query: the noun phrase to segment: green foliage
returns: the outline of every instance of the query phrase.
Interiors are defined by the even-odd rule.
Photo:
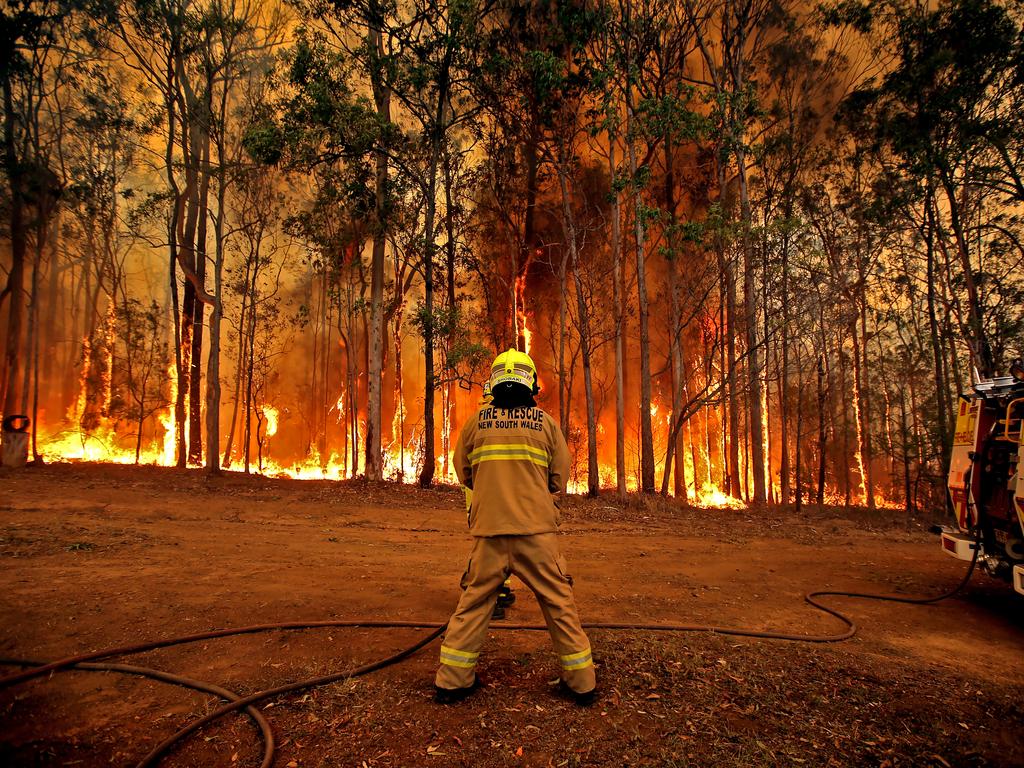
[[[878,83],[870,83],[855,90],[844,104],[839,116],[857,135],[874,141],[874,147],[888,147],[905,162],[906,171],[920,176],[955,164],[958,158],[989,142],[1020,142],[1024,137],[1019,121],[1007,121],[994,101],[1010,99],[1019,79],[1017,63],[1024,54],[1020,28],[1003,7],[989,0],[957,0],[941,5],[938,10],[905,10],[894,19],[892,32],[896,66]]]
[[[284,144],[285,140],[283,129],[277,121],[268,118],[251,122],[242,135],[242,145],[249,156],[257,163],[265,165],[276,165],[280,162],[285,150]]]
[[[442,373],[435,382],[440,386],[447,381],[473,382],[477,372],[491,361],[492,349],[476,340],[468,315],[457,305],[453,307],[435,307],[432,313],[421,301],[414,310],[411,322],[425,339],[429,323],[433,336],[435,351],[440,353]]]
[[[838,0],[837,2],[823,3],[818,6],[818,12],[824,25],[832,27],[849,27],[862,34],[868,33],[871,29],[875,16],[873,12],[873,3],[862,0]]]
[[[688,86],[681,95],[667,95],[642,99],[636,107],[637,127],[643,135],[651,137],[668,137],[675,142],[696,141],[707,135],[711,129],[711,121],[704,115],[688,107],[695,90]]]

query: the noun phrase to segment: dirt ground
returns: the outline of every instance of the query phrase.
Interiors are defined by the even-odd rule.
[[[261,704],[280,742],[275,766],[432,766],[1024,766],[1024,602],[1008,585],[978,574],[963,594],[927,608],[833,598],[861,627],[856,639],[829,645],[634,631],[592,631],[601,697],[587,710],[555,696],[556,665],[545,633],[492,631],[478,668],[485,687],[459,706],[438,706],[431,699],[437,644],[384,671]],[[445,620],[453,607],[470,545],[460,492],[231,476],[209,480],[200,472],[150,468],[59,465],[0,474],[0,657],[40,659],[211,629],[267,622],[331,619]],[[705,623],[815,633],[836,633],[839,622],[804,605],[802,594],[820,588],[933,595],[957,583],[965,566],[943,555],[924,522],[906,522],[900,513],[786,512],[684,509],[665,502],[569,499],[560,541],[576,578],[576,594],[584,621]],[[68,672],[0,692],[0,766],[132,766],[165,736],[217,705],[214,698],[160,683],[106,673]],[[162,649],[123,660],[204,679],[243,694],[371,661],[414,642],[425,630],[322,629],[243,636]],[[233,716],[198,733],[162,764],[170,766],[258,766],[261,742],[247,717]],[[509,621],[540,622],[536,601],[519,584]]]

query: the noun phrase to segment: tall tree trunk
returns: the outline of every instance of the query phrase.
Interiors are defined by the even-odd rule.
[[[245,361],[245,346],[242,341],[243,337],[242,329],[247,321],[247,295],[243,293],[238,327],[239,331],[239,342],[236,358],[236,365],[234,377],[231,417],[229,423],[229,429],[225,443],[221,465],[225,470],[231,466],[236,424],[237,426],[241,392],[242,372]],[[245,284],[248,284],[248,275],[246,275]],[[246,269],[250,269],[247,264]]]
[[[31,441],[30,452],[34,463],[40,462],[37,443],[38,429],[39,372],[40,340],[39,319],[41,294],[40,283],[44,252],[49,228],[52,207],[44,202],[40,202],[37,209],[35,256],[32,273],[27,335],[25,353],[30,359],[31,369],[26,368],[22,413],[29,413],[31,418]],[[31,410],[29,406],[30,381],[31,383]]]
[[[746,351],[748,379],[749,437],[753,483],[752,501],[757,504],[766,502],[764,439],[764,430],[761,393],[761,359],[758,334],[759,302],[755,282],[755,269],[750,240],[751,212],[746,167],[746,152],[741,143],[736,150],[740,196],[743,259],[744,263],[744,321],[747,347]]]
[[[863,458],[865,474],[866,501],[869,509],[876,509],[874,483],[873,452],[871,434],[871,396],[870,367],[868,353],[867,310],[867,299],[865,294],[860,304],[860,322],[862,362],[861,367],[861,378],[858,388],[863,424],[861,435],[861,447]],[[855,327],[854,334],[858,331]]]
[[[568,263],[571,256],[570,249],[566,247],[559,262],[558,275],[559,297],[558,361],[559,397],[559,412],[560,426],[564,439],[569,440],[570,420],[570,391],[571,385],[566,366],[566,341],[568,325]],[[562,172],[560,168],[558,172],[560,184]]]
[[[682,401],[686,386],[681,335],[681,314],[679,290],[678,259],[680,255],[672,230],[676,224],[676,182],[674,172],[673,142],[667,130],[662,138],[665,168],[664,191],[666,210],[669,216],[668,251],[668,265],[670,304],[669,331],[669,353],[671,365],[673,398],[672,405],[672,423],[681,417]],[[674,493],[677,499],[687,500],[687,493],[685,471],[685,450],[683,429],[675,429],[676,438],[668,450],[674,461]],[[665,474],[670,472],[669,461],[666,457]],[[663,492],[667,489],[663,482]]]
[[[180,56],[178,39],[175,35],[171,41],[166,64],[167,70],[167,90],[165,101],[168,119],[168,129],[164,161],[168,185],[172,195],[172,205],[168,228],[169,242],[169,279],[172,302],[172,324],[174,328],[175,390],[174,415],[175,445],[175,462],[178,467],[185,467],[187,450],[185,442],[185,401],[188,389],[188,378],[185,370],[187,363],[186,349],[190,348],[191,323],[194,299],[194,287],[185,281],[180,303],[177,276],[179,253],[183,238],[183,223],[182,214],[186,196],[179,188],[175,174],[174,149],[179,142],[176,126],[180,126],[184,135],[184,120],[179,118],[176,110],[180,88],[177,76],[177,63]],[[183,134],[180,141],[182,147],[186,147],[186,140]]]
[[[249,286],[251,307],[248,326],[244,342],[248,348],[246,356],[247,360],[245,375],[245,399],[243,441],[243,467],[246,474],[250,474],[251,460],[252,426],[255,337],[257,326],[257,319],[258,298],[256,294],[257,276],[257,269],[254,268],[251,282]]]
[[[7,332],[2,383],[4,387],[3,417],[20,414],[23,357],[22,353],[23,326],[25,309],[24,277],[27,237],[25,218],[25,201],[24,176],[18,156],[14,128],[17,117],[13,102],[11,75],[7,72],[3,82],[4,114],[4,163],[10,188],[9,219],[12,259],[6,287],[9,302]]]
[[[803,392],[804,386],[802,362],[800,358],[798,346],[796,366],[798,381],[796,411],[797,409],[796,424],[796,431],[794,439],[794,457],[795,461],[794,476],[794,487],[795,511],[799,516],[801,509],[802,501],[801,450],[802,428],[804,407],[803,406]],[[783,496],[782,503],[787,503],[787,499]]]
[[[940,446],[940,462],[943,476],[947,467],[951,450],[950,429],[949,419],[952,413],[952,407],[949,402],[949,395],[947,379],[945,372],[942,344],[939,334],[936,299],[935,250],[934,246],[935,226],[935,217],[932,197],[930,189],[926,202],[926,230],[925,237],[927,266],[926,281],[928,322],[931,342],[936,396],[936,404],[938,411],[937,423]]]
[[[824,502],[824,493],[826,472],[827,448],[826,410],[827,406],[825,381],[826,377],[825,358],[824,348],[818,357],[817,370],[817,396],[818,418],[818,465],[816,502],[820,507]]]
[[[960,213],[960,205],[957,199],[955,186],[948,173],[940,169],[940,180],[946,195],[950,217],[950,223],[954,233],[957,245],[957,250],[967,295],[968,311],[967,335],[969,339],[973,361],[982,378],[989,378],[995,374],[995,365],[991,346],[984,328],[983,311],[973,267],[967,238]]]
[[[446,142],[443,146],[443,182],[445,197],[445,210],[444,223],[446,236],[445,247],[447,274],[446,279],[448,312],[455,313],[459,310],[456,294],[456,269],[457,247],[455,225],[453,189],[453,167],[455,160],[450,151],[450,145]],[[451,452],[450,444],[454,425],[458,424],[458,403],[456,382],[450,378],[446,384],[444,472],[447,479],[452,474],[449,459]],[[449,349],[456,343],[460,330],[460,324],[454,321],[455,314],[449,325],[449,337],[447,341]],[[460,311],[459,320],[463,319]],[[400,288],[396,284],[396,292]]]
[[[596,414],[592,379],[589,316],[586,304],[580,262],[578,257],[575,218],[568,182],[567,159],[563,156],[558,164],[557,172],[562,200],[562,214],[569,255],[572,263],[579,321],[580,343],[583,368],[587,418],[588,496],[597,497],[600,492],[600,485],[597,446]]]
[[[189,463],[198,466],[203,461],[202,396],[202,355],[205,333],[205,314],[206,304],[202,299],[194,303],[189,376],[189,444],[188,453]],[[193,129],[193,135],[198,137],[197,172],[199,179],[198,196],[196,200],[195,273],[199,281],[195,291],[205,290],[205,281],[207,261],[207,231],[208,225],[210,173],[210,137],[208,123],[202,121],[198,130]],[[208,104],[204,104],[203,121],[208,120]]]
[[[525,204],[523,230],[523,237],[517,259],[517,268],[513,286],[513,303],[522,298],[524,305],[521,309],[524,319],[523,328],[519,329],[515,312],[513,312],[514,340],[516,349],[529,352],[525,330],[525,287],[521,293],[515,288],[521,280],[524,287],[525,282],[536,244],[536,201],[538,190],[539,142],[538,112],[535,100],[530,101],[529,130],[526,143],[523,149],[526,169]]]
[[[723,452],[723,473],[725,477],[726,492],[735,498],[741,498],[739,455],[740,431],[739,414],[740,398],[738,390],[738,364],[736,348],[736,333],[737,301],[735,267],[731,259],[727,256],[724,238],[720,235],[717,239],[717,256],[724,289],[721,315],[720,320],[724,320],[724,325],[719,332],[725,335],[725,342],[722,346],[723,374],[726,378],[726,392],[722,399],[727,411],[728,430],[723,429],[723,444],[727,452]],[[719,203],[725,216],[726,194],[725,166],[720,155],[716,162],[716,171],[719,193]]]
[[[210,323],[210,346],[208,354],[206,403],[207,447],[207,470],[209,474],[220,474],[220,406],[221,402],[220,353],[221,325],[223,313],[222,294],[225,253],[225,205],[228,175],[223,137],[227,130],[227,84],[225,84],[219,104],[218,124],[220,128],[216,142],[219,171],[217,181],[217,207],[214,219],[215,258],[214,263],[214,303],[211,310]],[[234,428],[234,414],[231,427],[232,433]]]
[[[385,261],[388,160],[384,152],[378,150],[374,155],[374,201],[376,221],[372,247],[370,321],[368,345],[367,400],[367,417],[365,441],[365,477],[371,481],[383,480],[381,433],[382,435],[382,391],[383,387],[384,329],[383,302]],[[371,79],[374,102],[378,118],[382,123],[390,123],[390,90],[383,77],[384,53],[381,29],[376,21],[369,26],[366,44],[374,52]],[[375,19],[384,17],[378,1],[373,0],[371,16]]]
[[[781,276],[780,297],[782,316],[780,332],[780,362],[778,387],[780,438],[780,503],[787,504],[790,496],[790,445],[789,422],[790,418],[789,401],[789,352],[791,313],[789,302],[789,250],[790,240],[788,226],[782,234],[781,257]],[[787,222],[793,215],[788,200],[784,217]],[[797,375],[803,375],[800,370]]]
[[[430,487],[435,471],[435,455],[434,400],[435,396],[434,345],[434,251],[436,246],[434,233],[436,212],[436,196],[438,167],[447,137],[446,113],[451,85],[449,75],[454,51],[449,47],[440,68],[433,119],[427,131],[430,137],[430,149],[427,187],[424,192],[426,198],[423,255],[424,299],[426,310],[426,317],[423,327],[425,376],[424,387],[424,462],[419,479],[420,487]]]
[[[870,424],[866,410],[866,399],[864,389],[864,359],[862,339],[855,322],[849,330],[853,344],[854,390],[853,404],[855,408],[857,439],[856,456],[860,477],[863,503],[870,508],[874,508],[873,488],[870,467],[869,434]]]
[[[909,518],[913,513],[913,502],[911,490],[910,471],[910,460],[908,446],[910,441],[908,431],[905,393],[901,389],[898,394],[899,398],[902,451],[903,477],[904,481],[905,509],[909,523]]]
[[[58,342],[56,330],[57,317],[67,318],[67,314],[58,309],[58,302],[61,295],[60,288],[60,250],[61,216],[62,208],[58,205],[55,210],[49,236],[49,262],[48,285],[46,295],[46,305],[50,310],[46,314],[43,336],[43,347],[45,351],[42,362],[42,380],[49,385],[53,380],[53,366],[58,363]],[[48,400],[52,405],[52,395]]]
[[[625,358],[624,297],[622,253],[620,193],[616,181],[615,138],[610,128],[608,133],[609,147],[609,175],[611,190],[611,242],[613,269],[614,333],[616,419],[615,434],[616,486],[619,497],[625,497],[627,491],[625,463],[625,384],[624,380]]]
[[[641,374],[640,407],[640,436],[641,492],[646,493],[655,493],[655,465],[651,409],[652,403],[652,386],[650,362],[649,304],[646,279],[644,208],[641,190],[637,183],[637,163],[634,130],[635,126],[631,73],[626,74],[625,94],[627,115],[627,149],[634,196],[634,228],[636,251],[637,285]],[[627,61],[627,70],[631,64]]]

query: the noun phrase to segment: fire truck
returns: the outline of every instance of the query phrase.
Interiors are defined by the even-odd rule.
[[[947,484],[955,527],[944,527],[941,533],[941,546],[946,553],[961,560],[974,560],[991,575],[1010,580],[1018,593],[1024,594],[1024,452],[1022,436],[1024,421],[1024,364],[1017,362],[1011,368],[1012,375],[981,381],[960,397]]]

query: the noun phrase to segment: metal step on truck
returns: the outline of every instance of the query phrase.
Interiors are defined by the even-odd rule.
[[[1024,365],[1018,362],[1011,369],[1013,375],[981,381],[960,397],[947,484],[956,528],[944,527],[941,533],[941,546],[946,553],[961,560],[973,560],[978,547],[978,564],[991,575],[1011,581],[1016,591],[1024,596],[1024,449],[1022,426],[1024,422]]]

